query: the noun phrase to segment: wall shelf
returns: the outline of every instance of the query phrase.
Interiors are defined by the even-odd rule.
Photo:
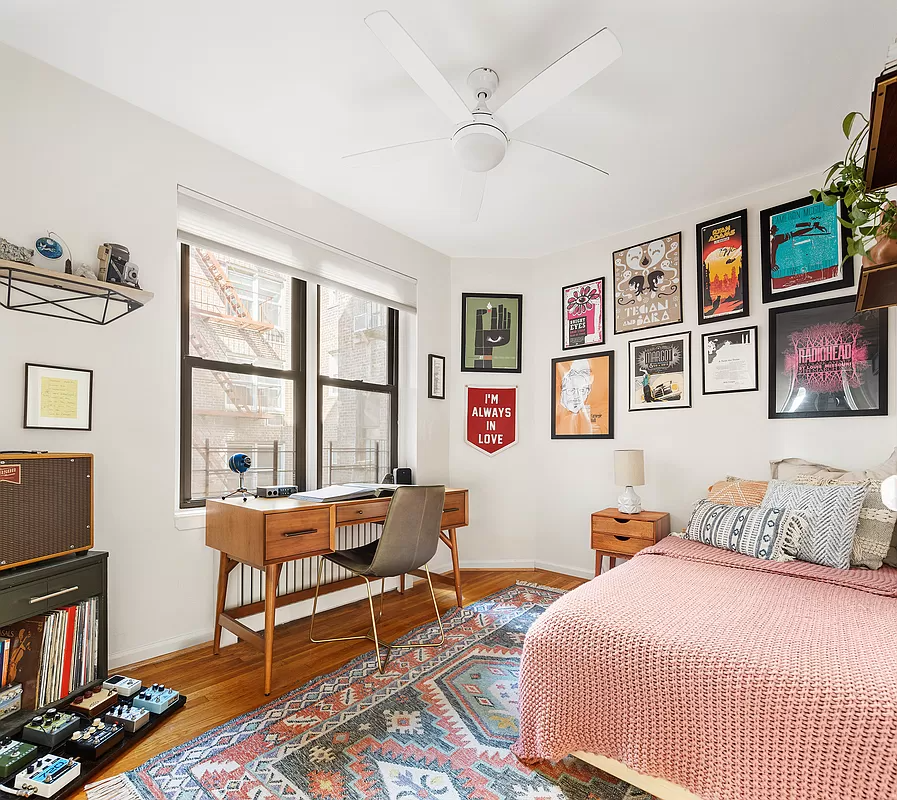
[[[27,264],[0,260],[0,305],[11,310],[100,325],[108,324],[142,307],[153,298],[153,293],[116,284],[98,281]]]
[[[878,77],[873,91],[870,113],[870,133],[867,146],[866,169],[866,185],[868,190],[875,190],[892,186],[897,184],[897,71],[893,70]]]

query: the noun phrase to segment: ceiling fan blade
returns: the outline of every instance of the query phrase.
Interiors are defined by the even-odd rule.
[[[524,145],[542,150],[582,165],[602,174],[606,176],[610,176],[607,171],[587,162],[574,157],[540,145],[514,138],[513,143]]]
[[[447,147],[450,141],[447,137],[399,144],[342,156],[342,161],[348,165],[355,167],[373,167],[391,164],[417,156],[434,154],[441,147]]]
[[[608,28],[603,28],[562,56],[517,91],[496,113],[504,124],[509,133],[544,111],[583,85],[622,55],[622,47],[614,34]]]
[[[466,222],[476,222],[479,215],[484,195],[488,172],[474,172],[465,170],[462,175],[461,198],[461,221]]]
[[[367,16],[364,21],[383,45],[409,75],[455,125],[470,119],[472,115],[470,110],[450,84],[406,31],[388,11],[381,10]]]

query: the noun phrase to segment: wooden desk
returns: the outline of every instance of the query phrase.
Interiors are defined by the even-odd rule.
[[[328,503],[319,503],[282,498],[276,499],[251,498],[245,502],[238,498],[230,500],[208,500],[206,508],[206,545],[220,551],[220,557],[213,642],[213,653],[220,652],[221,629],[225,628],[239,638],[249,643],[265,653],[265,695],[270,693],[273,658],[273,642],[276,608],[314,597],[314,589],[309,588],[276,597],[276,589],[284,563],[334,552],[337,528],[385,520],[391,498],[376,498]],[[433,572],[432,580],[454,585],[458,607],[463,605],[460,577],[456,529],[468,525],[468,493],[466,489],[447,489],[440,537],[452,553],[453,579]],[[239,562],[265,571],[266,585],[265,600],[225,610],[228,576]],[[321,585],[321,595],[362,583],[362,578],[354,577]],[[238,620],[263,611],[266,617],[263,632],[254,631]],[[404,576],[400,576],[399,592],[404,592]],[[426,578],[424,571],[418,570],[410,574]]]

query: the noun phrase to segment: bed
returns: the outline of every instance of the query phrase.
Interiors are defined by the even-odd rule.
[[[670,536],[623,565],[563,596],[533,625],[525,641],[520,672],[520,737],[513,750],[527,764],[575,755],[665,800],[829,800],[836,797],[876,800],[897,799],[897,568],[836,570],[799,561],[769,562]]]

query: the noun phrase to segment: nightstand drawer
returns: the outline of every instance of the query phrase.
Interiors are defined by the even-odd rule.
[[[265,529],[265,561],[269,562],[300,557],[330,551],[332,547],[331,536],[331,518],[330,507],[325,508],[267,515]]]
[[[637,538],[621,535],[605,534],[593,532],[591,538],[591,548],[600,552],[632,555],[649,546],[654,544],[653,539]]]
[[[592,517],[592,533],[637,539],[650,540],[653,544],[655,536],[655,526],[653,522],[645,520],[608,517],[596,515]]]

